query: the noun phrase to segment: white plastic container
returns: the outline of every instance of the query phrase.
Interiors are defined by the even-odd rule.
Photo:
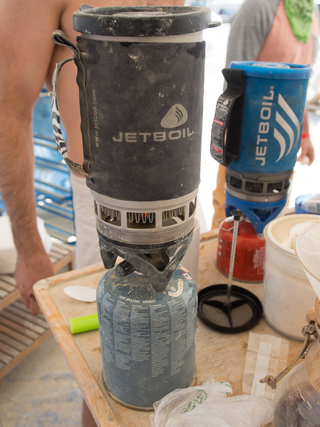
[[[264,236],[266,241],[264,291],[264,314],[267,321],[272,327],[281,333],[295,339],[304,340],[301,331],[306,322],[306,314],[314,305],[316,295],[306,275],[295,254],[294,247],[297,238],[304,230],[320,222],[319,215],[305,214],[283,216],[272,221],[264,228]]]

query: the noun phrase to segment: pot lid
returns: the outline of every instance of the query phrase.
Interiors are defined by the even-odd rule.
[[[78,11],[73,13],[73,24],[74,30],[86,34],[108,36],[143,37],[153,37],[179,35],[202,31],[206,28],[222,25],[220,22],[211,22],[211,10],[205,7],[185,6],[141,6],[119,7],[100,7],[94,8],[87,5],[81,5]]]

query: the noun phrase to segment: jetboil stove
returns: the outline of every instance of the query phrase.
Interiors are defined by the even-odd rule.
[[[210,9],[198,7],[128,7],[98,8],[82,5],[73,15],[74,29],[80,33],[75,46],[61,31],[54,31],[53,40],[59,45],[68,47],[74,52],[73,59],[78,69],[77,81],[80,93],[81,127],[83,141],[84,163],[80,165],[70,161],[60,127],[58,88],[58,75],[65,61],[57,65],[53,80],[53,127],[58,149],[71,170],[85,176],[95,202],[96,221],[102,259],[107,271],[101,280],[97,292],[98,311],[104,378],[107,390],[113,398],[128,406],[143,409],[151,409],[153,403],[171,391],[191,384],[195,373],[195,339],[197,308],[197,289],[191,274],[179,264],[191,241],[200,179],[200,163],[205,47],[201,32],[220,23],[210,23]],[[117,257],[124,259],[115,267]]]
[[[234,217],[225,219],[220,226],[217,255],[217,267],[224,273],[229,275],[228,285],[216,284],[203,289],[199,294],[199,315],[204,322],[215,330],[226,333],[242,332],[255,326],[262,316],[262,304],[256,296],[244,288],[232,285],[232,278],[247,281],[262,281],[263,272],[265,241],[260,236],[266,224],[276,218],[286,206],[290,179],[299,149],[308,80],[311,73],[310,66],[276,63],[254,62],[232,62],[229,68],[222,70],[228,86],[225,91],[218,99],[212,128],[211,151],[213,158],[226,167],[226,215]]]
[[[308,80],[312,71],[310,66],[280,63],[235,61],[231,63],[229,68],[222,70],[227,83],[227,89],[218,99],[212,131],[211,152],[213,158],[227,167],[226,188],[226,216],[235,208],[241,209],[253,224],[258,234],[262,233],[265,225],[276,217],[286,205],[290,181],[300,144]]]
[[[264,250],[265,242],[262,234],[264,227],[282,213],[287,204],[290,181],[300,144],[308,80],[312,71],[310,66],[291,64],[242,61],[235,61],[222,71],[227,84],[226,90],[218,99],[212,128],[211,151],[213,158],[226,167],[226,175],[225,192],[226,196],[225,209],[228,218],[233,210],[239,209],[246,215],[239,225],[239,235],[234,274],[235,278],[246,281],[263,281]],[[233,220],[230,218],[221,224],[219,236],[220,242],[217,257],[217,267],[227,275],[230,257],[233,225]]]

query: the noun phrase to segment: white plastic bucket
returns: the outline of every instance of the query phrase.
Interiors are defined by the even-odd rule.
[[[306,315],[310,308],[314,307],[316,295],[305,273],[296,256],[294,249],[295,242],[297,238],[303,231],[319,222],[319,216],[310,214],[301,214],[285,216],[272,221],[264,228],[264,235],[266,242],[264,288],[264,314],[267,321],[273,328],[293,339],[304,340],[301,331],[306,322]]]

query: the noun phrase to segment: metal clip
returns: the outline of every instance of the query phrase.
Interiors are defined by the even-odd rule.
[[[225,217],[220,219],[216,221],[216,223],[219,229],[224,230],[222,231],[226,231],[233,232],[234,228],[234,226],[228,229],[224,228],[220,223],[222,223],[225,219],[232,218],[232,215],[231,217],[229,216],[230,217]],[[248,220],[247,219],[244,215],[243,218],[239,221],[239,225],[244,222]]]
[[[264,378],[259,381],[261,383],[265,383],[273,389],[277,389],[277,383],[283,379],[287,373],[289,373],[294,366],[300,358],[304,359],[307,351],[312,344],[319,338],[319,330],[317,326],[314,322],[311,322],[310,325],[303,326],[302,333],[305,338],[304,344],[302,348],[300,348],[296,356],[292,362],[280,373],[275,377],[267,374]],[[314,336],[314,339],[311,338]]]

